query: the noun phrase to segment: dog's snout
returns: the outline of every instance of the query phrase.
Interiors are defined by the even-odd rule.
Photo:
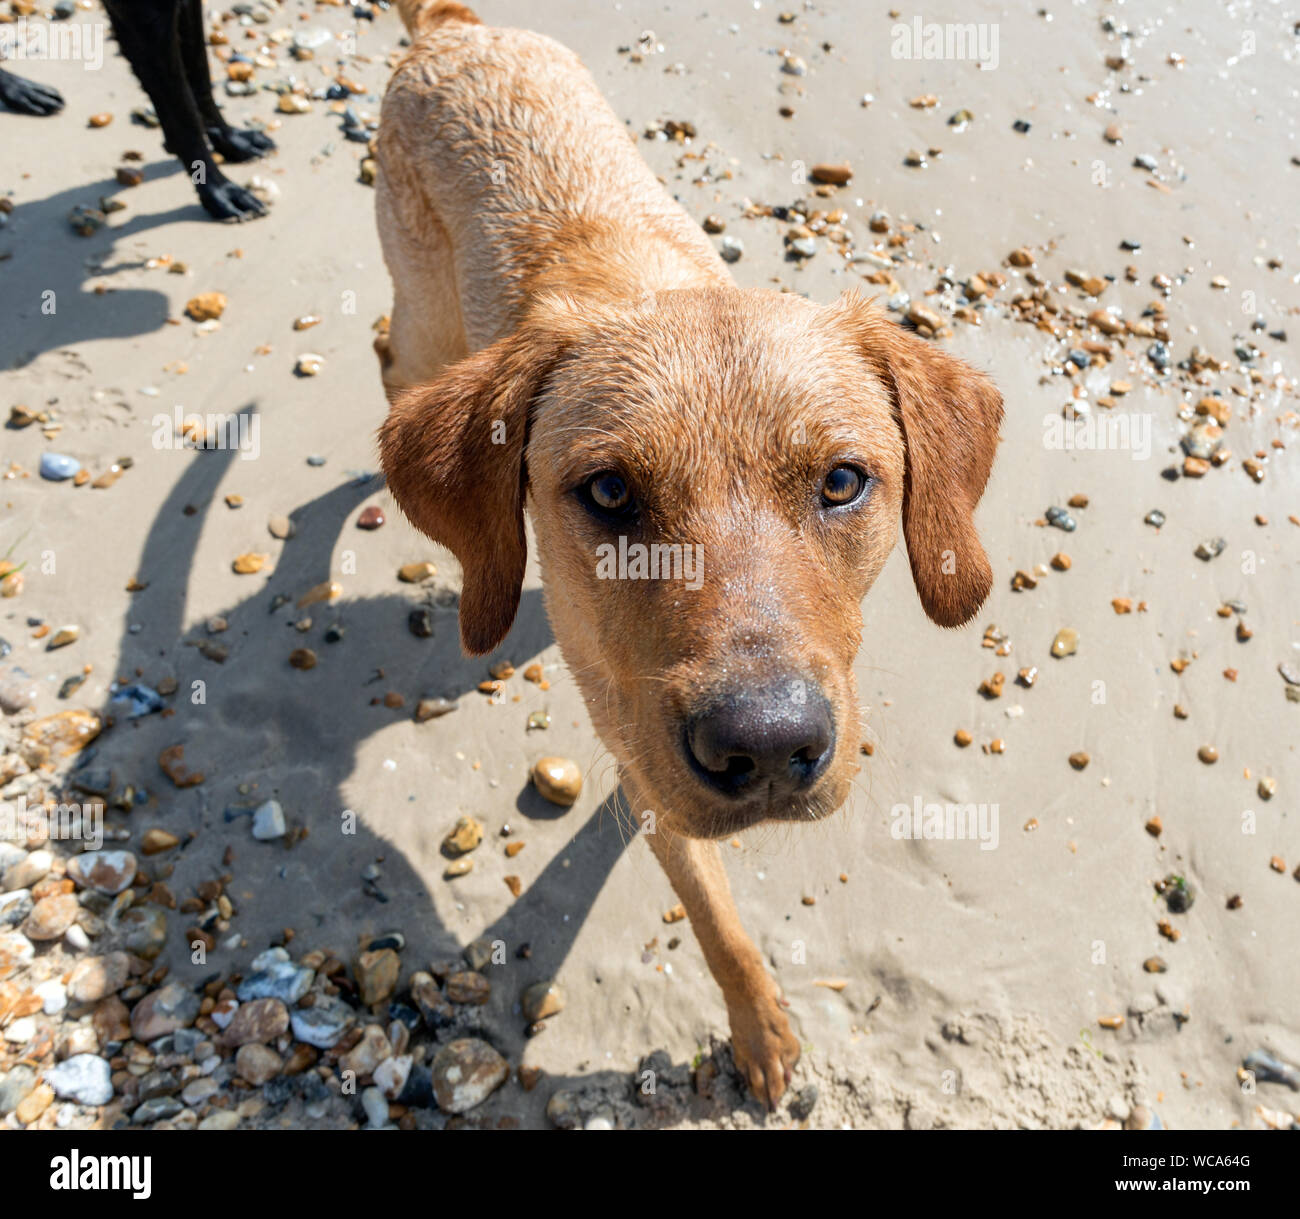
[[[693,769],[706,783],[724,794],[738,796],[768,792],[773,796],[791,795],[812,786],[828,766],[834,750],[835,734],[831,705],[817,684],[793,677],[757,688],[745,687],[726,694],[687,722],[685,745]]]

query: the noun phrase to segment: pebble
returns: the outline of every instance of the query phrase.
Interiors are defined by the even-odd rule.
[[[58,1097],[89,1106],[100,1106],[108,1103],[113,1095],[110,1064],[106,1059],[93,1054],[77,1054],[45,1071],[44,1077]]]
[[[1198,749],[1197,756],[1202,763],[1209,765],[1216,763],[1219,759],[1219,754],[1217,749],[1211,745],[1203,745]]]
[[[255,574],[261,571],[269,561],[271,556],[267,553],[257,552],[248,552],[238,556],[233,560],[232,567],[237,574]]]
[[[1256,1050],[1247,1055],[1243,1062],[1243,1068],[1253,1073],[1259,1081],[1282,1084],[1294,1091],[1300,1091],[1300,1070],[1266,1051]]]
[[[193,297],[185,304],[185,312],[193,321],[202,322],[219,319],[223,314],[227,305],[227,298],[222,292],[208,292]]]
[[[126,718],[137,718],[163,710],[165,704],[161,695],[151,687],[138,683],[132,683],[114,690],[111,701],[114,706],[126,708]]]
[[[455,1018],[455,1011],[430,974],[420,971],[411,977],[411,995],[426,1026],[433,1031],[437,1031],[450,1025]]]
[[[42,1013],[49,1016],[57,1015],[67,1007],[68,993],[67,989],[62,982],[57,979],[49,979],[34,988],[33,992],[42,1002]]]
[[[137,1003],[130,1016],[131,1035],[138,1041],[146,1043],[191,1025],[200,1012],[200,999],[191,989],[174,980],[164,984],[159,990],[151,992]]]
[[[0,932],[0,974],[6,977],[20,966],[25,965],[33,959],[35,950],[28,938],[20,931]]]
[[[362,1003],[368,1006],[385,1001],[394,993],[400,972],[400,957],[391,947],[378,950],[363,952],[358,959],[355,972]]]
[[[381,1062],[392,1056],[392,1047],[382,1028],[376,1024],[366,1025],[361,1039],[354,1048],[341,1057],[339,1061],[343,1069],[354,1071],[358,1078],[370,1077]]]
[[[76,1003],[95,1003],[123,989],[130,981],[130,959],[125,952],[117,951],[105,955],[86,958],[78,962],[74,967],[68,982],[68,996]]]
[[[539,793],[550,802],[565,807],[573,805],[582,789],[582,774],[576,763],[571,760],[559,757],[545,757],[538,760],[532,768],[531,778]]]
[[[480,1104],[508,1078],[509,1070],[506,1060],[486,1042],[473,1038],[463,1038],[452,1041],[440,1049],[432,1062],[432,1079],[434,1095],[439,1108],[444,1112],[454,1114],[463,1113]]]
[[[160,954],[165,944],[167,933],[166,911],[160,907],[150,905],[132,908],[124,913],[117,923],[122,936],[122,943],[125,948],[146,960],[153,960]]]
[[[491,986],[487,978],[481,973],[474,970],[465,970],[451,973],[445,979],[446,996],[450,1003],[475,1006],[485,1004],[491,996]]]
[[[355,1017],[351,1008],[342,1000],[332,996],[317,996],[315,1004],[309,1008],[294,1009],[291,1014],[291,1025],[294,1039],[319,1049],[330,1049],[336,1044],[353,1022]]]
[[[24,1016],[10,1021],[6,1026],[3,1034],[4,1040],[18,1046],[22,1046],[33,1040],[37,1033],[37,1024],[32,1016]]]
[[[398,580],[407,583],[421,583],[435,576],[438,571],[433,563],[425,561],[408,563],[401,566],[398,571]]]
[[[807,1120],[811,1115],[819,1099],[820,1094],[818,1086],[814,1083],[810,1083],[799,1090],[789,1104],[790,1115],[797,1121]]]
[[[428,638],[433,636],[434,628],[432,611],[426,607],[418,607],[411,610],[408,616],[408,628],[411,634],[418,638]]]
[[[562,1089],[555,1092],[547,1102],[546,1113],[548,1118],[557,1129],[574,1130],[582,1127],[583,1121],[578,1094],[574,1090]]]
[[[137,872],[137,860],[131,852],[122,850],[102,850],[87,852],[71,857],[67,864],[67,873],[79,887],[92,889],[109,896],[114,896],[122,892],[130,886]]]
[[[1046,510],[1045,517],[1049,525],[1067,532],[1073,532],[1077,527],[1076,521],[1066,509],[1053,505]]]
[[[180,1101],[169,1095],[151,1099],[138,1106],[132,1114],[132,1124],[144,1125],[173,1118],[180,1113],[183,1107]]]
[[[79,639],[80,629],[75,625],[66,625],[58,630],[51,638],[47,645],[47,650],[54,650],[72,643]]]
[[[29,853],[19,862],[6,869],[0,882],[0,889],[7,890],[27,889],[32,887],[44,878],[51,870],[54,860],[52,852],[45,850],[38,850]]]
[[[1152,526],[1158,528],[1162,527],[1166,522],[1166,514],[1162,511],[1158,509],[1153,509],[1148,513],[1144,519],[1144,523]]]
[[[232,1048],[252,1043],[264,1044],[274,1040],[287,1032],[290,1026],[289,1012],[285,1004],[278,999],[264,998],[241,1004],[219,1039],[221,1045]]]
[[[317,376],[323,366],[324,359],[321,355],[314,353],[304,353],[298,357],[295,366],[295,374],[301,377],[312,377]]]
[[[272,960],[243,980],[236,989],[237,998],[242,1002],[265,998],[275,998],[291,1006],[296,1004],[308,993],[316,976],[314,970],[294,964],[286,960]]]
[[[357,528],[364,530],[371,531],[379,529],[385,524],[386,518],[382,508],[377,505],[371,505],[364,508],[357,520]]]
[[[37,901],[22,927],[22,931],[30,940],[40,942],[59,939],[74,922],[80,908],[76,896],[72,894],[53,894]]]
[[[37,1074],[33,1068],[25,1064],[18,1064],[10,1069],[6,1074],[0,1077],[0,1118],[13,1112],[37,1086]]]
[[[375,1085],[388,1100],[398,1101],[406,1089],[414,1063],[412,1056],[404,1054],[387,1059],[378,1066],[373,1074]],[[432,1099],[431,1092],[427,1098],[426,1103],[430,1103]]]
[[[11,715],[30,707],[35,702],[39,692],[39,684],[16,664],[7,664],[0,667],[0,712]]]
[[[183,1087],[180,1094],[182,1102],[189,1107],[195,1107],[214,1097],[219,1090],[219,1084],[209,1076],[192,1080]]]
[[[457,702],[443,698],[426,698],[418,701],[414,716],[415,720],[422,723],[432,719],[440,717],[456,710],[458,706]]]
[[[725,262],[732,264],[737,263],[744,255],[744,244],[741,238],[732,235],[728,235],[723,237],[719,245],[719,254]]]
[[[156,827],[147,831],[141,841],[141,852],[146,856],[152,856],[177,847],[180,843],[180,839],[174,834],[160,828]]]
[[[295,528],[289,517],[282,515],[273,515],[268,520],[267,526],[270,534],[277,539],[284,540],[293,536]]]
[[[235,1057],[235,1070],[238,1077],[255,1086],[261,1086],[280,1074],[283,1066],[281,1058],[274,1050],[263,1044],[252,1042],[240,1047]]]
[[[271,799],[258,806],[254,811],[252,822],[252,836],[259,841],[269,841],[283,837],[287,829],[285,817],[282,807],[277,800]]]
[[[1195,901],[1196,891],[1195,887],[1182,878],[1171,877],[1166,880],[1165,894],[1166,904],[1170,912],[1177,914],[1185,913],[1190,910]]]
[[[564,994],[553,981],[545,980],[532,984],[524,991],[520,1001],[524,1016],[531,1023],[545,1019],[562,1011],[565,1005]]]
[[[380,1129],[387,1125],[389,1120],[389,1104],[382,1091],[377,1087],[372,1086],[364,1089],[361,1095],[361,1104],[369,1124],[369,1128]]]
[[[1051,645],[1051,654],[1058,659],[1074,654],[1077,650],[1079,639],[1078,631],[1073,628],[1065,627],[1058,631]]]
[[[39,470],[41,477],[51,481],[62,481],[74,477],[82,468],[81,462],[70,456],[48,452],[43,454],[40,460]]]
[[[1069,763],[1075,770],[1080,771],[1084,770],[1088,765],[1090,761],[1090,755],[1082,750],[1069,755]]]
[[[810,171],[810,177],[813,182],[838,186],[848,185],[853,176],[853,171],[849,163],[832,164],[818,163],[813,165]]]
[[[29,890],[18,889],[10,892],[0,892],[0,926],[9,927],[20,925],[28,916],[34,905],[34,901]]]
[[[462,816],[444,838],[441,845],[443,852],[453,857],[457,857],[469,853],[478,847],[482,841],[484,833],[483,823],[470,816]]]

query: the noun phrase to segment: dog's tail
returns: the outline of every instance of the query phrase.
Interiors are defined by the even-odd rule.
[[[395,0],[400,16],[409,33],[414,37],[447,22],[459,22],[469,24],[481,24],[479,17],[467,6],[454,0]]]

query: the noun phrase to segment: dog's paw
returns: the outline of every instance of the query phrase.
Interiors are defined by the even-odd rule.
[[[800,1045],[791,1030],[788,1018],[774,994],[729,1007],[733,1059],[754,1096],[770,1110],[774,1110],[791,1079],[792,1072],[800,1057]]]
[[[39,116],[49,116],[64,109],[65,102],[61,94],[54,88],[13,76],[6,72],[0,72],[0,104],[17,113]]]
[[[198,187],[200,201],[205,210],[215,219],[241,221],[258,217],[266,213],[266,206],[252,192],[228,180],[208,184]]]
[[[276,145],[272,139],[265,134],[252,129],[241,129],[222,127],[209,127],[206,132],[212,147],[229,162],[242,162],[262,157],[275,150]]]

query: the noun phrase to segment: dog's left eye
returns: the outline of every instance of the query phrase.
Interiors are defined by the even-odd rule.
[[[827,507],[843,507],[853,503],[860,498],[867,485],[868,478],[859,468],[846,464],[842,464],[830,469],[822,483],[821,494],[823,505]]]
[[[622,518],[631,515],[635,510],[635,500],[625,478],[613,471],[603,471],[590,478],[578,489],[578,493],[589,509],[603,517]]]

